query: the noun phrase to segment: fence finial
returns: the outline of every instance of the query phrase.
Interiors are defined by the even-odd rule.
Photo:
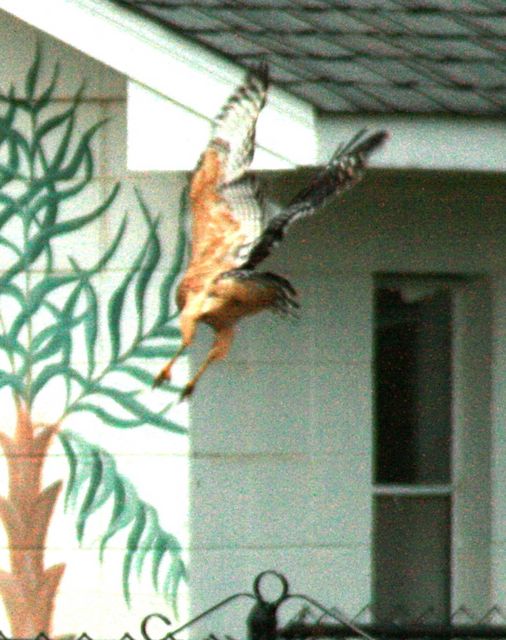
[[[279,606],[288,596],[289,589],[288,582],[284,575],[272,570],[268,570],[261,573],[257,576],[253,584],[253,590],[256,601],[247,618],[248,640],[275,640],[277,637],[277,610]],[[265,580],[266,576],[275,576],[280,583],[280,591],[278,597],[272,600],[268,600],[262,592],[261,586],[263,581],[265,586]]]

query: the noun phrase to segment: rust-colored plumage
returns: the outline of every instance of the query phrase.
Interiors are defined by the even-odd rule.
[[[254,176],[247,174],[254,152],[256,121],[265,102],[268,85],[267,67],[263,64],[257,71],[249,74],[244,82],[226,103],[216,120],[210,143],[202,155],[190,182],[190,199],[192,214],[192,244],[190,262],[178,289],[177,303],[180,310],[181,348],[154,379],[155,386],[171,378],[172,364],[193,340],[199,321],[210,325],[215,331],[214,342],[206,358],[183,391],[183,397],[191,394],[198,380],[210,363],[227,356],[233,337],[234,325],[243,317],[269,309],[288,314],[298,307],[295,290],[286,279],[274,273],[256,271],[257,266],[283,238],[289,225],[298,218],[312,214],[332,197],[350,188],[361,179],[368,155],[388,137],[384,131],[369,134],[362,130],[346,144],[339,147],[329,162],[287,208],[267,220]]]

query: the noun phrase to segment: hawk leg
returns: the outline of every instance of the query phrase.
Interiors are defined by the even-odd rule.
[[[224,359],[228,353],[233,339],[234,331],[232,327],[224,327],[216,332],[215,340],[206,358],[197,371],[193,378],[188,382],[183,391],[181,397],[182,400],[190,396],[193,392],[197,382],[210,364],[217,360]]]
[[[182,343],[174,356],[167,363],[155,377],[153,381],[153,387],[159,387],[163,382],[171,380],[172,368],[175,362],[191,343],[195,334],[196,326],[196,320],[183,311],[180,320],[182,339]]]
[[[158,387],[166,381],[170,381],[172,376],[171,370],[174,363],[177,359],[183,352],[186,348],[187,344],[182,344],[181,346],[173,357],[161,370],[155,377],[153,381],[153,388]]]

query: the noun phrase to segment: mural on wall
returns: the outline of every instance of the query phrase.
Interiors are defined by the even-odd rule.
[[[115,289],[105,295],[97,281],[128,234],[128,221],[125,214],[107,248],[92,267],[79,264],[80,233],[106,216],[121,189],[119,183],[90,211],[69,215],[66,204],[86,191],[93,177],[95,160],[91,143],[104,122],[98,122],[82,132],[77,131],[81,89],[70,104],[56,108],[53,98],[59,74],[57,65],[51,79],[42,87],[41,56],[38,51],[25,79],[22,98],[14,87],[0,99],[0,258],[4,266],[0,276],[0,388],[16,413],[16,427],[11,435],[3,430],[0,404],[0,443],[7,460],[8,491],[0,500],[0,519],[5,529],[11,565],[0,569],[0,589],[14,637],[33,637],[40,632],[49,633],[65,564],[46,567],[44,550],[47,533],[64,478],[44,487],[42,475],[50,444],[59,443],[69,463],[64,509],[76,516],[76,540],[82,541],[89,518],[108,505],[110,510],[100,537],[100,558],[106,553],[107,544],[119,532],[129,532],[118,584],[128,604],[131,598],[131,583],[144,567],[149,567],[153,587],[173,605],[186,572],[179,540],[161,527],[156,508],[140,498],[134,485],[118,471],[113,455],[72,430],[72,416],[85,411],[102,424],[120,431],[148,425],[185,436],[185,428],[168,418],[169,403],[163,410],[150,408],[138,393],[153,381],[153,358],[171,358],[177,349],[179,335],[171,305],[174,284],[184,258],[185,239],[182,223],[178,227],[176,248],[168,271],[159,279],[153,277],[162,257],[157,218],[152,215],[140,192],[136,191],[138,211],[144,222],[145,236],[136,240],[136,252]],[[60,418],[46,425],[36,421],[34,407],[43,408],[48,388],[59,384]],[[147,313],[146,291],[156,289],[158,311]],[[60,257],[58,242],[69,239],[74,253]],[[101,334],[108,348],[99,348]],[[172,402],[171,386],[165,396]],[[119,377],[131,384],[118,385]],[[123,331],[127,319],[130,332]]]

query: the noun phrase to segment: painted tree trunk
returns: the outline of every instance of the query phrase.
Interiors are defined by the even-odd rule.
[[[42,632],[51,634],[51,622],[57,589],[65,567],[62,563],[46,569],[44,565],[45,541],[50,520],[62,484],[59,480],[42,490],[42,469],[50,442],[56,430],[55,426],[39,428],[36,434],[29,414],[22,405],[18,405],[18,417],[14,437],[10,438],[0,432],[0,444],[7,458],[9,486],[8,495],[0,498],[0,518],[6,530],[10,555],[10,572],[0,570],[0,589],[11,624],[11,634],[15,637],[33,637]]]

